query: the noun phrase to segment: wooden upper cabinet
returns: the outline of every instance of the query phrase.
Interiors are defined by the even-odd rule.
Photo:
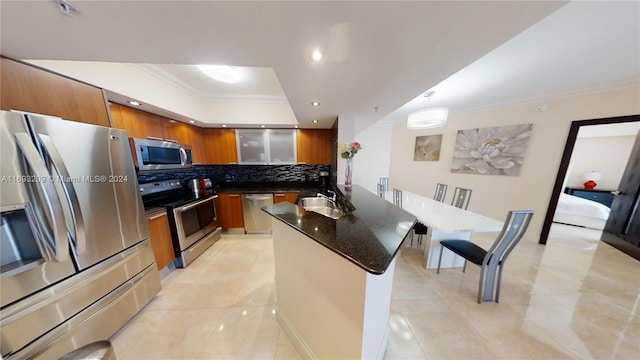
[[[207,164],[207,155],[203,140],[203,129],[198,127],[173,120],[167,119],[163,122],[164,130],[164,138],[167,139],[174,140],[182,144],[190,145],[192,149],[193,162],[197,164]]]
[[[0,94],[0,108],[7,111],[11,109],[60,117],[64,119],[104,126],[110,126],[106,102],[102,89],[32,66],[2,57],[0,66],[2,90]]]
[[[140,138],[154,137],[176,141],[179,143],[192,146],[193,162],[199,164],[204,164],[207,160],[206,150],[204,146],[202,130],[198,127],[194,126],[126,106],[114,103],[110,103],[110,108],[112,123],[112,127],[124,129],[128,131],[129,137]]]
[[[129,137],[136,138],[145,138],[150,137],[164,138],[164,131],[161,117],[147,112],[138,110],[125,106],[113,103],[110,103],[109,107],[110,109],[113,127],[127,130]]]
[[[206,150],[207,160],[207,164],[237,164],[238,161],[235,130],[231,129],[218,129],[207,128],[203,129],[204,137],[203,135],[204,146]]]
[[[329,129],[297,129],[297,162],[314,165],[321,164],[331,164],[332,145],[331,130]]]

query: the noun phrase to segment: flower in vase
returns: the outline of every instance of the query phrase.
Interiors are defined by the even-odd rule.
[[[361,146],[360,143],[356,142],[351,142],[353,143],[346,143],[340,144],[339,149],[340,154],[343,159],[352,159],[359,150],[361,150]]]

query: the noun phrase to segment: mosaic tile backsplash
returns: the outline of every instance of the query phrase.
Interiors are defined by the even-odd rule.
[[[318,175],[319,171],[329,171],[329,165],[318,165],[295,164],[291,165],[197,165],[193,168],[186,171],[178,171],[138,174],[138,183],[144,183],[174,179],[187,180],[195,178],[210,178],[214,184],[226,182],[294,182],[319,181]]]

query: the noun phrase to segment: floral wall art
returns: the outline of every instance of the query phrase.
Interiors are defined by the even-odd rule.
[[[417,135],[415,143],[414,157],[414,161],[438,161],[440,156],[440,151],[442,140],[442,134],[438,135],[418,136]]]
[[[451,172],[456,173],[499,175],[518,176],[521,169],[527,144],[532,130],[532,124],[459,130],[457,134]]]

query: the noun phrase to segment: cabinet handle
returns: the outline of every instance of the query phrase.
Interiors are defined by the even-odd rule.
[[[238,162],[228,162],[228,164],[238,164]]]
[[[286,195],[284,194],[276,194],[273,196],[278,197],[283,197]]]
[[[158,214],[148,218],[148,220],[154,220],[161,217],[166,216],[167,216],[167,213],[165,212]]]
[[[240,196],[239,194],[232,194],[227,196],[230,198],[236,198]]]

